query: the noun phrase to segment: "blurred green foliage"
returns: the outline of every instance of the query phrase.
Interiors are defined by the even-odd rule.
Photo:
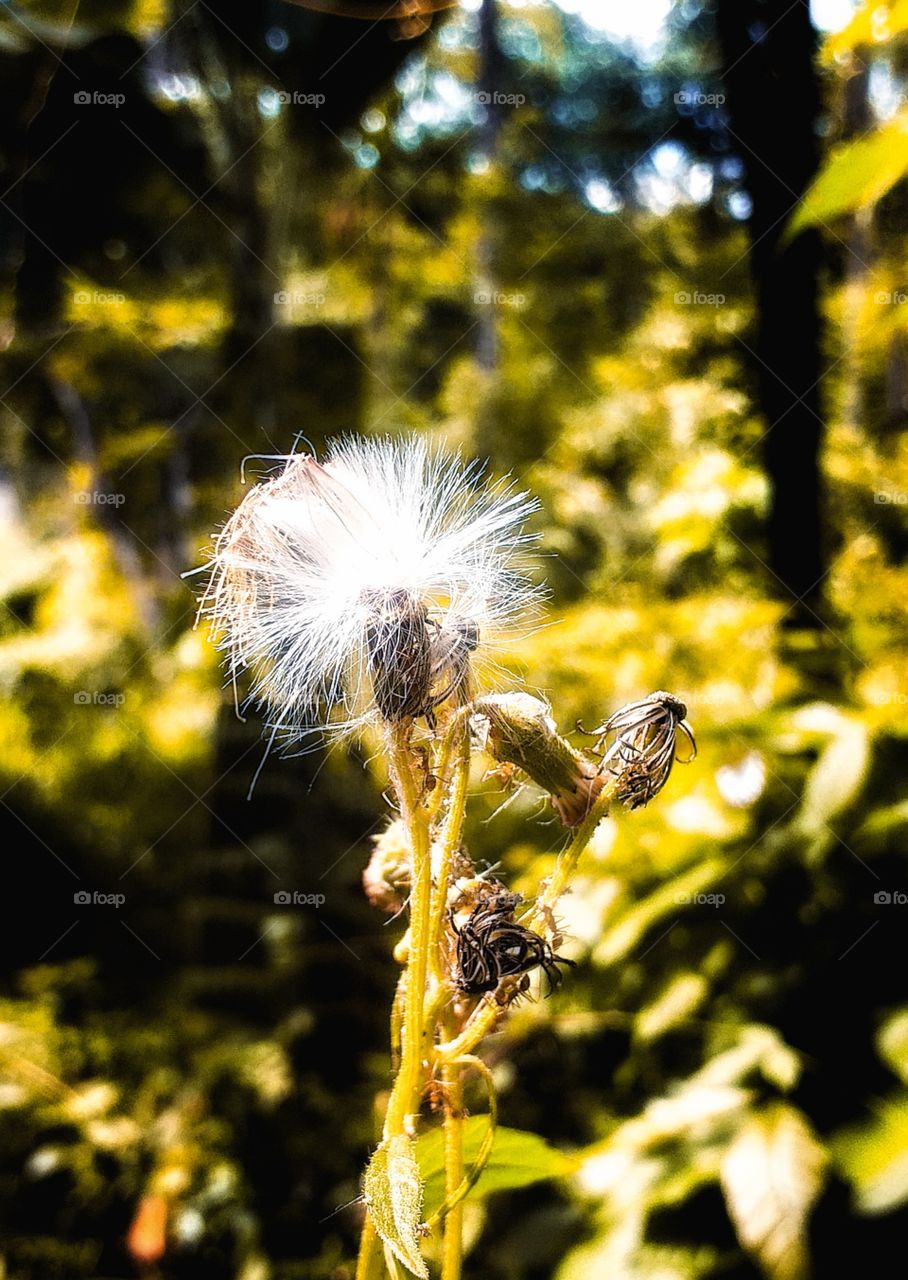
[[[908,1200],[908,996],[904,980],[906,704],[906,358],[903,154],[881,181],[900,115],[832,161],[802,217],[833,224],[824,296],[831,334],[825,390],[829,613],[813,635],[789,634],[761,553],[767,499],[750,343],[753,309],[739,172],[716,119],[682,113],[676,150],[657,151],[675,92],[716,93],[709,6],[676,5],[668,45],[643,53],[606,39],[551,5],[502,6],[498,40],[503,91],[526,99],[480,119],[470,104],[485,56],[474,11],[454,10],[392,63],[349,120],[278,100],[274,48],[303,68],[332,20],[272,3],[257,13],[99,3],[5,6],[0,24],[10,88],[37,85],[34,161],[30,199],[57,206],[59,269],[12,245],[5,293],[0,594],[0,791],[16,929],[4,937],[2,1251],[9,1280],[97,1280],[140,1273],[208,1280],[351,1276],[357,1223],[358,1172],[377,1129],[372,1097],[389,1083],[385,1045],[397,934],[367,909],[357,882],[382,811],[382,781],[365,748],[267,762],[251,802],[244,799],[261,753],[256,721],[238,721],[180,573],[201,561],[206,537],[238,499],[242,456],[286,452],[298,431],[316,447],[339,430],[422,431],[518,474],[543,500],[539,524],[552,621],[505,657],[505,669],[550,698],[560,725],[595,725],[620,703],[662,687],[685,698],[701,752],[649,810],[605,821],[563,911],[566,951],[580,966],[551,1001],[523,1004],[488,1050],[507,1128],[542,1135],[564,1176],[470,1198],[468,1275],[484,1280],[800,1276],[899,1272]],[[560,837],[536,795],[477,778],[470,845],[518,890],[550,862]],[[903,97],[906,22],[897,3],[889,26],[832,38],[826,64],[827,132],[845,135],[843,101],[860,62]],[[122,83],[128,100],[117,120],[77,117],[105,158],[96,165],[62,135],[73,93]],[[91,233],[74,242],[59,192],[82,173]],[[274,901],[291,890],[326,894],[318,912]],[[70,28],[74,81],[49,58]],[[84,892],[126,895],[122,906],[73,901]]]

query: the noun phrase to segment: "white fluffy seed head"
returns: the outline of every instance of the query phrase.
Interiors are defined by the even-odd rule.
[[[321,727],[342,733],[360,728],[371,719],[397,720],[426,713],[447,696],[464,697],[473,660],[532,619],[542,594],[525,573],[523,557],[528,539],[522,525],[537,503],[510,483],[487,483],[479,465],[429,449],[421,439],[348,437],[330,443],[324,463],[307,454],[288,455],[280,471],[251,489],[215,539],[209,582],[199,613],[209,617],[232,681],[244,670],[251,674],[250,699],[267,710],[273,730],[293,742]]]

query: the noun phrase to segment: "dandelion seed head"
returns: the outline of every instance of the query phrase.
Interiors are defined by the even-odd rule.
[[[289,455],[275,474],[252,487],[216,537],[200,613],[209,618],[231,680],[248,671],[251,701],[266,709],[273,730],[292,742],[321,727],[340,732],[358,729],[377,715],[391,721],[428,713],[446,697],[463,693],[473,661],[527,623],[537,612],[542,594],[526,574],[524,558],[529,539],[522,526],[538,504],[510,483],[489,483],[479,465],[431,449],[420,439],[349,437],[332,442],[322,463],[309,454]]]

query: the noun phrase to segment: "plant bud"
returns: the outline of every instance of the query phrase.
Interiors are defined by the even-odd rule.
[[[373,850],[370,860],[363,873],[363,885],[367,898],[372,905],[391,914],[400,910],[409,896],[411,881],[410,848],[405,825],[400,819],[391,822],[385,830],[373,837]]]
[[[605,781],[596,764],[579,753],[558,733],[547,703],[524,692],[485,696],[476,702],[474,720],[485,748],[497,761],[517,766],[550,795],[552,806],[565,826],[576,827],[588,813]]]

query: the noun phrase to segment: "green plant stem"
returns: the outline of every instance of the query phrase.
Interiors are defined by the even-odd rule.
[[[383,1252],[381,1243],[370,1217],[367,1212],[364,1222],[362,1231],[355,1275],[355,1280],[377,1280],[381,1275],[381,1267]]]
[[[459,1188],[464,1177],[463,1148],[463,1091],[461,1066],[457,1062],[444,1064],[441,1076],[445,1092],[444,1139],[445,1198],[453,1197]],[[462,1267],[463,1227],[463,1204],[459,1202],[450,1208],[443,1221],[442,1265],[441,1280],[460,1280]]]
[[[412,1118],[419,1110],[422,1088],[424,1017],[427,971],[428,930],[431,886],[429,816],[422,803],[421,786],[415,772],[409,742],[409,725],[395,724],[387,727],[389,769],[410,843],[412,877],[410,903],[410,941],[407,964],[399,989],[403,996],[403,1013],[399,1023],[402,1036],[400,1062],[386,1112],[383,1138],[412,1133]],[[376,1280],[383,1274],[382,1247],[368,1212],[362,1230],[355,1280]],[[397,1014],[392,1009],[392,1039],[396,1038]]]
[[[618,789],[618,778],[612,778],[603,787],[584,819],[576,829],[569,845],[558,856],[554,870],[531,912],[520,922],[533,929],[545,921],[545,913],[554,907],[568,886],[581,856],[587,847],[599,823],[607,813]]]
[[[410,944],[407,964],[400,1067],[392,1089],[385,1120],[384,1138],[409,1133],[411,1129],[409,1118],[418,1112],[422,1086],[424,1007],[428,961],[427,957],[431,878],[428,817],[422,805],[406,731],[402,725],[389,726],[389,760],[391,775],[400,806],[401,816],[408,830],[411,848],[412,874],[410,905]]]
[[[470,748],[468,725],[464,716],[458,716],[453,723],[447,740],[448,746],[446,756],[454,755],[453,774],[448,788],[447,809],[438,840],[438,854],[435,884],[433,888],[430,913],[428,946],[430,963],[435,981],[443,981],[441,947],[441,937],[444,926],[452,859],[460,843],[465,813],[469,780]]]
[[[427,1219],[427,1225],[431,1226],[447,1217],[450,1211],[464,1200],[481,1176],[487,1164],[493,1146],[498,1120],[497,1096],[491,1071],[483,1060],[473,1055],[465,1055],[453,1064],[459,1067],[474,1067],[483,1078],[486,1085],[489,1104],[489,1126],[477,1153],[475,1161],[464,1175],[456,1189],[446,1196],[445,1202]]]
[[[606,814],[617,789],[617,781],[611,781],[604,786],[590,810],[577,829],[569,845],[558,857],[554,870],[537,902],[520,923],[541,933],[547,923],[547,914],[555,905],[565,890],[581,856],[588,845],[598,824]],[[460,1035],[453,1040],[437,1047],[436,1054],[438,1060],[444,1064],[471,1052],[491,1029],[501,1014],[503,1007],[491,993],[477,1006]]]

